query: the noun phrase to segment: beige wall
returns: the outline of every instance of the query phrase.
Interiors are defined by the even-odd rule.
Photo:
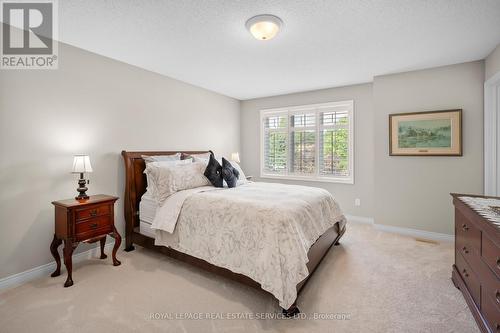
[[[483,61],[468,63],[425,70],[377,77],[374,81],[375,137],[375,223],[452,234],[453,230],[453,209],[449,192],[456,192],[481,194],[483,190],[483,94],[484,72]],[[394,113],[463,108],[463,157],[405,157],[388,155],[388,115]]]
[[[274,182],[293,183],[324,188],[332,193],[347,214],[369,217],[373,217],[373,142],[374,138],[373,125],[372,94],[372,84],[358,85],[299,93],[242,101],[241,106],[241,158],[242,166],[247,174],[252,175],[257,179],[268,182]],[[259,179],[260,169],[260,109],[279,107],[336,101],[344,100],[354,100],[355,118],[355,185],[317,182],[290,181],[267,179]],[[358,197],[361,201],[361,206],[354,206],[354,199]]]
[[[346,214],[369,217],[375,217],[375,223],[380,224],[449,234],[453,234],[453,209],[449,192],[483,193],[483,101],[484,61],[468,63],[399,74],[375,77],[373,84],[366,84],[250,100],[241,102],[241,136],[242,164],[247,173],[258,177],[260,164],[259,127],[259,109],[353,99],[355,103],[355,185],[296,181],[282,181],[288,183],[294,183],[325,188],[335,196]],[[388,150],[388,114],[395,113],[450,109],[463,108],[463,142],[464,157],[390,157]],[[354,206],[354,198],[361,198],[361,207]],[[262,181],[274,181],[269,178]]]
[[[486,81],[492,77],[497,73],[500,72],[500,46],[499,44],[485,60],[485,81]]]
[[[73,153],[90,153],[94,171],[91,175],[90,194],[103,193],[120,196],[116,209],[116,223],[122,234],[124,229],[123,209],[124,171],[120,150],[172,150],[211,149],[226,155],[239,149],[239,101],[69,46],[61,44],[59,50],[60,65],[58,70],[0,71],[0,224],[0,278],[53,261],[48,248],[53,234],[54,212],[50,201],[75,196],[76,178],[70,173]]]

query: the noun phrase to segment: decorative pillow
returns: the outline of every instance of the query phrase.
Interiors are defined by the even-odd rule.
[[[210,152],[210,157],[204,173],[204,174],[208,179],[213,186],[218,187],[223,187],[222,167],[219,162],[215,159],[213,152]],[[202,163],[203,165],[203,162],[194,162],[197,163]]]
[[[241,167],[237,162],[232,161],[230,162],[234,169],[235,169],[238,171],[239,175],[237,183],[237,186],[250,182],[246,179],[246,177]]]
[[[159,164],[151,163],[147,164],[145,172],[153,184],[156,189],[155,200],[161,205],[169,196],[178,191],[204,186],[211,184],[203,174],[205,166],[203,163],[189,163],[183,164]]]
[[[238,176],[239,178],[239,172],[232,166],[230,162],[228,162],[223,156],[222,158],[222,176],[229,188],[232,188],[237,186]]]
[[[147,164],[151,162],[166,161],[171,161],[180,160],[181,158],[181,153],[175,153],[177,154],[167,155],[159,155],[153,156],[141,155],[145,162]]]

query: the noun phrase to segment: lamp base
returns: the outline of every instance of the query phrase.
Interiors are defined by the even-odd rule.
[[[84,201],[89,199],[89,196],[85,194],[83,195],[79,195],[74,198],[79,201]]]
[[[77,200],[88,200],[89,198],[89,197],[86,193],[86,191],[89,189],[86,187],[87,181],[83,178],[83,174],[81,174],[78,182],[79,186],[77,189],[77,190],[79,193],[79,195],[74,198]]]

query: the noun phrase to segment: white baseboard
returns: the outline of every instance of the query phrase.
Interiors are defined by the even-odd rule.
[[[370,217],[366,217],[349,215],[345,215],[346,218],[348,222],[366,224],[374,224],[374,218]]]
[[[368,224],[372,224],[374,228],[380,231],[392,233],[418,238],[436,241],[441,242],[454,242],[454,235],[433,232],[415,229],[399,227],[381,224],[377,224],[374,222],[374,218],[348,215],[345,215],[348,222],[357,223]]]
[[[35,279],[49,276],[56,268],[56,262],[54,261],[28,270],[9,276],[0,279],[0,292],[20,285]],[[78,263],[91,258],[100,255],[100,247],[98,246],[91,249],[74,255],[72,258],[73,264]],[[109,254],[113,247],[115,243],[107,243],[105,247],[105,251]],[[61,276],[66,272],[65,267],[63,261],[63,257],[61,257]],[[108,254],[108,259],[110,257]]]

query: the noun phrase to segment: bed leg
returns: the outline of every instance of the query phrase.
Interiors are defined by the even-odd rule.
[[[126,252],[130,252],[136,249],[134,248],[136,247],[134,247],[130,237],[126,237],[126,242],[124,251],[125,250]]]
[[[128,245],[130,246],[125,247],[124,251],[129,252],[133,251],[134,249],[135,251],[135,247],[132,245]]]
[[[290,308],[286,309],[282,309],[282,313],[285,317],[289,318],[293,318],[300,313],[300,311],[295,302]]]

